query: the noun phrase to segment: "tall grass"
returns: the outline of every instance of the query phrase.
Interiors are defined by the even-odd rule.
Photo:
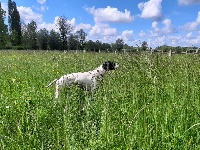
[[[149,55],[145,54],[135,55],[98,53],[80,53],[42,52],[31,52],[1,51],[0,56],[0,149],[68,149],[200,149],[200,63],[200,55],[173,55],[170,60],[166,55]],[[110,60],[117,61],[120,65],[119,69],[106,74],[97,91],[93,93],[87,93],[76,87],[69,89],[63,89],[58,100],[54,99],[54,86],[47,89],[44,87],[52,80],[68,73],[91,70],[97,67],[106,60]]]

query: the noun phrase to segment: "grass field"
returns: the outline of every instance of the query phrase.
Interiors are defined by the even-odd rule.
[[[142,149],[146,150],[151,149],[173,149],[177,150],[190,149],[200,149],[200,55],[174,55],[170,58],[165,55],[153,55],[143,54],[137,55],[98,53],[76,53],[17,51],[0,51],[0,150],[56,149],[127,149]],[[92,70],[107,60],[117,61],[120,66],[117,70],[109,72],[104,76],[104,80],[95,93],[85,93],[78,88],[74,87],[70,89],[63,89],[58,100],[54,99],[54,86],[47,89],[45,86],[55,79],[64,74],[75,72]]]

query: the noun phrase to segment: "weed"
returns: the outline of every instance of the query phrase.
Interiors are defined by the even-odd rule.
[[[200,59],[199,55],[173,55],[170,60],[166,55],[149,55],[145,54],[135,55],[127,55],[103,53],[78,53],[44,52],[22,51],[1,51],[0,54],[0,127],[0,148],[3,149],[106,149],[199,149],[200,141],[200,128],[199,124],[200,112],[200,69],[199,65]],[[58,100],[54,100],[54,86],[47,89],[44,87],[54,79],[68,73],[91,70],[98,66],[106,60],[113,60],[118,62],[120,66],[118,70],[109,73],[104,76],[103,84],[92,94],[84,92],[78,88],[74,87],[70,89],[63,89],[62,93]]]

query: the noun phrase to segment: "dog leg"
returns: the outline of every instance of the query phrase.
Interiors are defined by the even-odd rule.
[[[55,97],[57,100],[59,93],[60,87],[62,86],[60,82],[58,81],[60,80],[58,80],[55,85]]]
[[[57,99],[58,98],[59,90],[59,85],[56,85],[55,98]]]
[[[92,84],[89,86],[91,86],[90,89],[92,91],[96,89],[97,87],[97,79],[93,78],[92,80]]]

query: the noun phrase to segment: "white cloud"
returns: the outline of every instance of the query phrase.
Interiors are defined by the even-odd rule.
[[[49,7],[48,7],[44,5],[39,8],[36,8],[39,10],[43,12],[49,9]]]
[[[192,36],[192,32],[190,32],[187,34],[186,35],[187,38],[191,38]]]
[[[178,0],[178,3],[181,5],[190,5],[200,3],[200,0]]]
[[[164,19],[162,23],[166,26],[162,29],[162,31],[164,34],[173,33],[177,32],[177,31],[173,26],[171,23],[171,20],[169,19],[165,19],[165,21]]]
[[[1,3],[1,6],[4,11],[6,11],[7,14],[8,8],[6,3],[5,3]]]
[[[180,28],[186,31],[197,31],[200,29],[198,28],[200,24],[200,12],[199,10],[198,15],[196,20],[192,22],[188,22],[183,26]]]
[[[162,8],[161,4],[162,0],[150,0],[147,2],[142,2],[138,4],[138,7],[142,12],[140,16],[142,18],[146,18],[156,20],[160,20],[162,16]]]
[[[166,39],[167,43],[170,43],[170,45],[175,46],[180,46],[180,45],[184,39],[183,36],[179,35],[174,35],[176,36],[172,35],[169,35],[171,36],[167,36]]]
[[[32,20],[36,22],[38,25],[38,23],[42,23],[43,22],[43,18],[42,14],[40,14],[33,12],[33,10],[29,7],[19,6],[21,7],[17,7],[18,10],[20,14],[21,19],[26,23],[26,24],[31,22]]]
[[[198,13],[198,16],[196,20],[197,23],[200,24],[200,10]]]
[[[82,24],[76,25],[76,29],[75,30],[77,31],[81,29],[85,30],[89,30],[93,27],[89,24],[85,24],[81,23]]]
[[[8,18],[8,7],[6,3],[1,3],[1,6],[4,11],[6,11],[6,12],[5,16],[6,14],[5,19],[6,21]]]
[[[98,23],[96,24],[92,27],[92,28],[89,33],[90,36],[100,37],[105,36],[112,37],[110,36],[115,36],[117,35],[117,31],[116,28],[109,28],[111,27],[107,24],[103,23]]]
[[[165,26],[161,28],[158,27],[158,22],[156,22],[156,21],[152,23],[152,26],[153,30],[149,30],[150,34],[151,35],[147,34],[150,36],[154,37],[158,37],[169,34],[176,33],[177,33],[177,31],[173,25],[172,24],[170,19],[164,19],[162,22],[162,24]]]
[[[155,21],[155,22],[152,23],[152,27],[154,29],[154,32],[155,32],[154,34],[152,33],[153,36],[157,36],[157,34],[158,32],[161,32],[159,31],[160,29],[158,28],[158,22]],[[155,34],[155,33],[157,33]]]
[[[95,9],[94,5],[92,8],[86,8],[87,11],[94,16],[94,21],[97,22],[119,22],[124,23],[131,22],[135,19],[133,18],[135,17],[131,16],[130,11],[129,11],[125,9],[125,12],[124,13],[119,11],[117,8],[113,8],[109,6],[108,6],[105,8],[101,8]]]
[[[146,34],[142,29],[140,33],[139,32],[139,37],[141,37],[141,38],[146,36]]]
[[[37,25],[37,30],[44,29],[44,28],[48,30],[49,31],[51,31],[53,29],[56,31],[58,31],[55,24],[53,24],[44,22],[42,23]]]
[[[180,42],[181,44],[181,38],[184,38],[178,34],[176,36],[177,31],[173,25],[170,19],[163,19],[161,23],[163,24],[158,24],[160,23],[156,21],[152,22],[152,29],[150,30],[145,31],[147,32],[142,31],[139,33],[139,37],[143,39],[141,40],[147,41],[149,46],[154,48],[158,46],[165,45],[177,46]]]
[[[38,0],[36,1],[40,4],[45,4],[46,2],[46,0]]]
[[[192,32],[190,32],[184,36],[179,34],[175,35],[161,35],[157,37],[152,38],[152,37],[149,36],[145,38],[145,41],[147,41],[149,46],[155,48],[155,47],[165,45],[165,44],[171,46],[180,46],[184,47],[193,46],[191,45],[199,46],[200,40],[200,35],[196,35],[194,36]]]
[[[38,30],[45,28],[49,31],[53,29],[57,32],[59,32],[59,30],[56,25],[58,22],[58,20],[60,16],[56,16],[54,19],[54,22],[52,23],[47,23],[45,22],[38,24]],[[85,30],[89,30],[93,27],[89,24],[83,24],[83,23],[76,25],[76,19],[74,18],[70,19],[72,20],[67,20],[69,24],[70,23],[73,27],[75,27],[73,31],[72,31],[73,33],[81,29],[83,29],[85,32]]]
[[[179,46],[188,46],[186,47],[194,45],[195,46],[199,46],[200,40],[200,36],[196,35],[198,36],[192,37],[185,37],[179,40]]]
[[[188,31],[197,31],[198,29],[198,23],[196,22],[189,22],[185,24],[182,28],[183,30]]]
[[[73,19],[67,21],[73,26],[75,26],[76,22],[75,18],[71,18]]]
[[[59,17],[60,16],[56,16],[54,19],[54,22],[52,23],[48,23],[44,22],[37,24],[37,30],[44,29],[45,28],[49,31],[53,30],[52,29],[56,31],[57,32],[59,32],[58,28],[56,27],[57,21]]]
[[[157,28],[158,24],[159,23],[155,21],[155,22],[152,23],[152,28]]]
[[[37,0],[37,4],[38,3],[41,5],[39,6],[33,6],[34,8],[38,10],[43,12],[49,9],[50,8],[45,5],[46,1],[47,0]]]
[[[53,24],[47,23],[49,24],[45,23],[44,22],[44,26],[46,24],[48,26],[53,28],[50,28],[50,30],[53,29],[57,31],[59,31],[56,26],[57,23],[58,25],[58,20],[60,16],[56,16],[54,19],[54,23]],[[71,26],[75,26],[76,22],[75,18],[70,19],[72,20],[67,20],[67,21]]]
[[[133,30],[126,30],[122,32],[122,38],[124,41],[125,42],[134,40],[133,39]]]
[[[165,36],[161,36],[156,38],[152,41],[151,45],[150,43],[148,44],[150,47],[154,47],[158,46],[158,42],[160,46],[161,45],[165,45],[166,43],[166,37]]]

